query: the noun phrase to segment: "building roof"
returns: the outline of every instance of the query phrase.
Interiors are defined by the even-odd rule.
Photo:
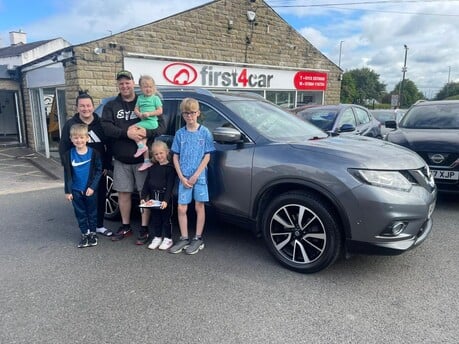
[[[26,52],[34,49],[49,42],[54,40],[55,39],[50,39],[48,40],[44,40],[30,43],[13,45],[4,48],[0,48],[0,58],[2,58],[18,56]]]

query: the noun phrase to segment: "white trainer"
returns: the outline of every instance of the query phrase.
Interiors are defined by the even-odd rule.
[[[148,245],[148,249],[154,250],[155,249],[159,247],[161,243],[162,239],[159,237],[154,237],[154,238],[150,244]]]
[[[159,250],[168,250],[173,244],[173,243],[172,239],[168,238],[164,238],[160,246],[159,245]]]

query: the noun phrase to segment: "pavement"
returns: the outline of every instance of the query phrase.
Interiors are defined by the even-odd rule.
[[[19,146],[0,146],[0,195],[51,188],[58,187],[63,187],[63,169],[59,162],[53,159],[49,159],[27,147]]]

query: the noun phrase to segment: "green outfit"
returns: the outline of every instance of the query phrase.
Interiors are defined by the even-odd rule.
[[[139,95],[137,100],[136,107],[138,107],[141,113],[152,112],[156,110],[157,108],[162,107],[162,102],[159,96],[155,95],[149,96]],[[158,120],[157,116],[149,116],[151,117],[144,118],[139,122],[135,125],[147,129],[156,129],[158,126]]]

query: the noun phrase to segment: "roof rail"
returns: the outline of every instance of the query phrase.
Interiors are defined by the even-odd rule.
[[[260,94],[255,92],[239,90],[217,90],[216,93],[219,93],[224,94],[222,93],[237,95],[253,98],[255,99],[266,100],[263,95]]]
[[[157,88],[159,92],[168,91],[168,90],[177,91],[185,91],[194,92],[202,94],[209,96],[214,97],[214,94],[210,91],[206,89],[198,87],[189,87],[171,86],[158,86]]]

